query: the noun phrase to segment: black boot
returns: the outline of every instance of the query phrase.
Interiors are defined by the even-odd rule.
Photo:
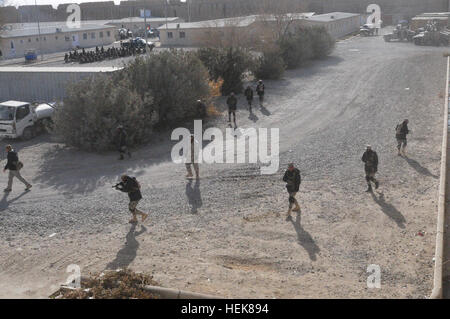
[[[375,189],[378,189],[379,185],[379,182],[377,181],[375,181]]]
[[[372,187],[369,183],[368,188],[366,191],[367,192],[372,192]]]

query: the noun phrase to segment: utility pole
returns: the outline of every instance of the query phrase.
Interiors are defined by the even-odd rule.
[[[188,22],[191,22],[191,17],[190,2],[192,0],[186,0],[187,4],[188,16]]]
[[[40,28],[39,14],[39,10],[37,4],[37,0],[35,0],[35,6],[37,13],[37,21],[38,27],[39,43],[39,50],[41,54],[41,60],[43,60],[42,43]]]

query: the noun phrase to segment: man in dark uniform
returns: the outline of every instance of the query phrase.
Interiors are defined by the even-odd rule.
[[[128,149],[127,144],[126,138],[127,140],[127,135],[122,125],[119,125],[117,128],[118,141],[119,153],[120,155],[119,160],[123,160],[124,158],[124,154],[128,152],[128,156],[131,157],[131,153]]]
[[[372,192],[372,187],[371,183],[372,181],[375,185],[375,189],[379,188],[379,183],[375,178],[375,174],[377,173],[378,161],[378,157],[376,152],[372,150],[371,146],[367,145],[366,151],[364,153],[362,157],[362,160],[365,164],[366,181],[367,181],[368,188],[365,192]]]
[[[407,136],[410,132],[408,128],[408,123],[409,123],[408,119],[405,119],[402,123],[397,125],[396,128],[396,135],[398,152],[398,156],[402,156],[402,152],[404,156],[406,156]]]
[[[264,101],[265,87],[262,80],[260,80],[259,79],[258,84],[256,88],[256,91],[259,97],[260,105],[262,106]]]
[[[289,194],[289,208],[287,214],[287,218],[291,218],[291,211],[300,212],[300,207],[295,197],[298,191],[299,191],[299,187],[301,183],[301,178],[300,171],[295,167],[293,163],[290,163],[283,177],[283,181],[286,182],[286,187]],[[295,207],[293,210],[292,208],[295,203]]]
[[[25,190],[28,191],[33,186],[21,176],[20,171],[22,165],[23,167],[23,165],[19,160],[17,152],[13,149],[11,145],[7,145],[6,147],[7,157],[7,162],[2,172],[6,172],[6,170],[9,170],[8,181],[7,188],[3,190],[6,192],[10,192],[12,190],[13,178],[15,177],[22,182],[26,186]]]
[[[121,175],[121,182],[114,186],[115,189],[128,193],[130,201],[129,205],[129,209],[133,217],[129,222],[132,223],[137,223],[138,221],[136,215],[140,215],[143,223],[148,216],[148,214],[144,213],[136,208],[138,203],[142,199],[142,195],[140,189],[140,185],[138,181],[137,181],[135,177],[131,177],[127,175]]]
[[[246,97],[248,103],[250,114],[252,111],[252,107],[253,95],[253,89],[249,86],[248,85],[244,92],[244,94]]]
[[[235,127],[237,127],[236,122],[236,114],[235,114],[237,106],[237,99],[234,93],[235,92],[231,92],[230,96],[228,97],[226,102],[228,106],[228,112],[229,118],[228,122],[231,123],[231,114],[233,114],[233,119]]]
[[[206,107],[205,102],[204,104],[201,100],[197,100],[197,110],[199,117],[203,119],[206,115]]]

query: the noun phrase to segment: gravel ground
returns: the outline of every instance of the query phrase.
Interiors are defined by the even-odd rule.
[[[201,165],[201,182],[185,181],[185,167],[171,163],[169,134],[159,136],[149,145],[134,151],[133,158],[119,163],[115,153],[98,155],[88,154],[63,147],[46,136],[15,144],[25,164],[23,175],[35,184],[31,192],[22,193],[22,186],[16,183],[12,193],[0,199],[0,297],[47,297],[67,278],[66,267],[70,264],[80,264],[83,273],[126,267],[154,274],[155,280],[165,286],[228,297],[261,298],[424,298],[430,294],[432,286],[433,262],[445,71],[444,49],[401,43],[384,43],[381,37],[364,38],[354,37],[339,43],[333,55],[326,60],[314,62],[302,69],[288,72],[282,81],[266,82],[267,94],[265,108],[255,110],[255,117],[249,117],[242,96],[238,108],[238,124],[242,129],[250,127],[280,128],[280,169],[276,175],[260,175],[259,166],[251,164]],[[127,196],[110,188],[124,171],[136,176],[142,183],[144,198],[139,207],[152,213],[144,226],[128,225]],[[303,211],[290,221],[286,221],[287,198],[282,177],[286,163],[296,161],[304,177],[298,197]],[[380,190],[367,195],[361,155],[369,142],[378,153]],[[409,160],[396,156],[395,125],[405,118],[410,119]],[[381,267],[381,289],[368,289],[366,269],[371,263]],[[224,112],[215,124],[225,129],[226,120]],[[0,184],[6,184],[6,174],[1,174]],[[424,230],[425,236],[415,235]]]

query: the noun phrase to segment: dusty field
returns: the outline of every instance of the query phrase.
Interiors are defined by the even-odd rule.
[[[165,286],[228,297],[273,298],[424,298],[431,293],[442,119],[445,67],[442,48],[417,47],[411,44],[384,43],[382,38],[357,38],[338,43],[335,53],[328,60],[316,62],[300,70],[288,72],[282,81],[266,82],[267,102],[264,109],[255,111],[256,117],[249,118],[241,99],[238,117],[239,127],[280,127],[280,170],[273,176],[260,176],[258,165],[201,165],[202,178],[199,183],[184,180],[185,168],[171,163],[169,135],[158,138],[150,145],[135,151],[132,159],[119,163],[116,154],[92,155],[60,147],[46,136],[24,143],[15,143],[25,164],[23,175],[35,184],[31,192],[22,194],[23,186],[16,183],[12,193],[0,199],[0,297],[47,297],[67,277],[66,266],[77,263],[85,273],[130,266],[134,270],[153,273],[155,280]],[[110,188],[124,171],[137,176],[143,187],[144,199],[140,206],[152,214],[143,226],[128,225],[127,196]],[[288,161],[295,161],[301,169],[303,180],[299,197],[303,212],[286,222],[287,197],[281,177]],[[380,189],[372,195],[364,192],[366,187],[361,156],[367,142],[372,144],[380,159],[379,171]],[[396,156],[395,124],[405,118],[410,119],[409,160]],[[366,267],[374,263],[381,267],[381,289],[368,289]],[[217,121],[220,127],[227,126],[224,116]],[[1,174],[0,184],[6,184],[6,174]],[[426,232],[423,237],[415,235],[420,231]]]

